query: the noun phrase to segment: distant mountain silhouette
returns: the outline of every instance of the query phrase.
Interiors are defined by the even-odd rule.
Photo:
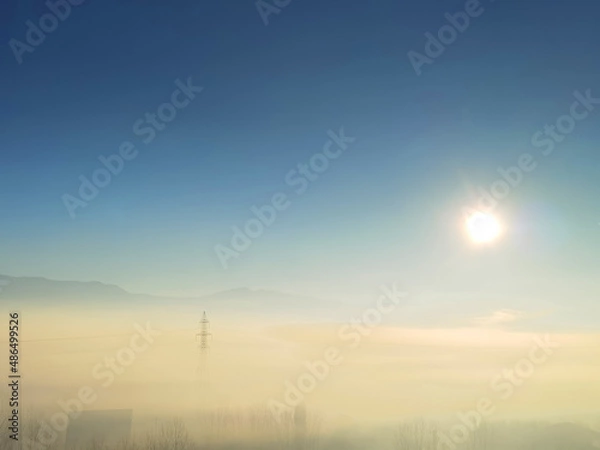
[[[233,305],[241,306],[250,304],[259,305],[264,308],[277,309],[283,308],[287,309],[294,308],[305,308],[308,306],[320,306],[326,304],[333,304],[332,302],[296,295],[261,289],[238,288],[230,290],[224,291],[194,299],[212,304]]]
[[[4,299],[27,300],[35,301],[42,300],[67,300],[104,297],[124,297],[130,295],[129,293],[117,286],[96,282],[60,281],[47,279],[40,277],[12,277],[0,275],[0,286],[1,284],[0,300]]]
[[[260,289],[238,288],[199,297],[180,298],[131,293],[115,285],[98,282],[60,281],[37,277],[12,277],[0,275],[0,304],[7,305],[58,307],[67,305],[81,307],[131,307],[140,306],[159,307],[164,306],[181,308],[200,307],[209,309],[213,312],[266,315],[288,315],[327,318],[340,309],[341,304],[312,298]]]

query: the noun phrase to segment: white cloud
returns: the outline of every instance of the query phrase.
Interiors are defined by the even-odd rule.
[[[502,324],[508,323],[515,322],[522,319],[526,317],[526,313],[522,311],[507,309],[503,309],[493,312],[491,315],[474,318],[473,321],[476,325],[485,326],[497,325]]]

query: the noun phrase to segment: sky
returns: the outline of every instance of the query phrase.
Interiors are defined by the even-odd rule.
[[[481,1],[481,12],[444,52],[416,71],[408,56],[411,51],[425,55],[426,33],[436,34],[448,21],[444,14],[465,11],[465,1],[424,0],[367,2],[294,0],[264,21],[254,2],[203,2],[183,0],[167,5],[159,0],[83,2],[38,45],[16,58],[9,39],[26,42],[27,20],[37,23],[47,10],[42,2],[24,1],[20,11],[13,0],[0,5],[3,46],[1,51],[0,166],[0,274],[112,283],[134,292],[176,295],[199,295],[244,285],[341,299],[372,294],[380,284],[396,282],[416,291],[506,296],[516,303],[534,298],[594,308],[599,288],[594,278],[600,267],[600,170],[598,149],[600,106],[589,111],[547,157],[531,143],[534,135],[570,111],[577,91],[600,97],[600,61],[597,56],[599,4],[593,1]],[[476,247],[464,237],[461,209],[477,202],[479,190],[499,180],[498,169],[516,165],[523,153],[532,154],[537,164],[494,209],[505,231],[494,245]],[[232,231],[254,217],[251,207],[268,204],[277,193],[284,193],[289,204],[249,247],[223,265],[214,249],[219,245],[231,247]],[[70,215],[63,196],[78,196],[81,175],[91,179],[101,157],[116,154],[124,141],[133,143],[138,154],[90,201]],[[134,130],[134,124],[170,100],[179,80],[203,87],[147,145]],[[311,159],[341,129],[352,143],[300,194],[285,180],[290,172]]]

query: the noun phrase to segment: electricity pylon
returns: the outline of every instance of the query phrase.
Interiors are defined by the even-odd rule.
[[[210,323],[204,310],[202,319],[200,322],[200,332],[196,334],[196,338],[199,348],[199,359],[196,373],[200,380],[204,382],[208,381],[209,377],[208,362],[208,355],[210,347],[210,339],[212,335],[210,331]]]

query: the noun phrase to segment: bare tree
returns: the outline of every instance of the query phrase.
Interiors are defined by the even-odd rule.
[[[487,422],[482,422],[476,429],[471,431],[469,435],[469,439],[464,446],[465,450],[487,450],[490,446],[490,442],[492,434],[492,428]]]
[[[397,430],[396,437],[396,449],[401,450],[436,450],[437,448],[439,433],[439,428],[435,423],[429,422],[423,419],[414,419],[416,420],[407,421],[400,424]]]
[[[158,430],[147,437],[144,447],[147,450],[188,450],[191,446],[191,440],[189,436],[188,431],[182,419],[178,418],[158,425]]]

